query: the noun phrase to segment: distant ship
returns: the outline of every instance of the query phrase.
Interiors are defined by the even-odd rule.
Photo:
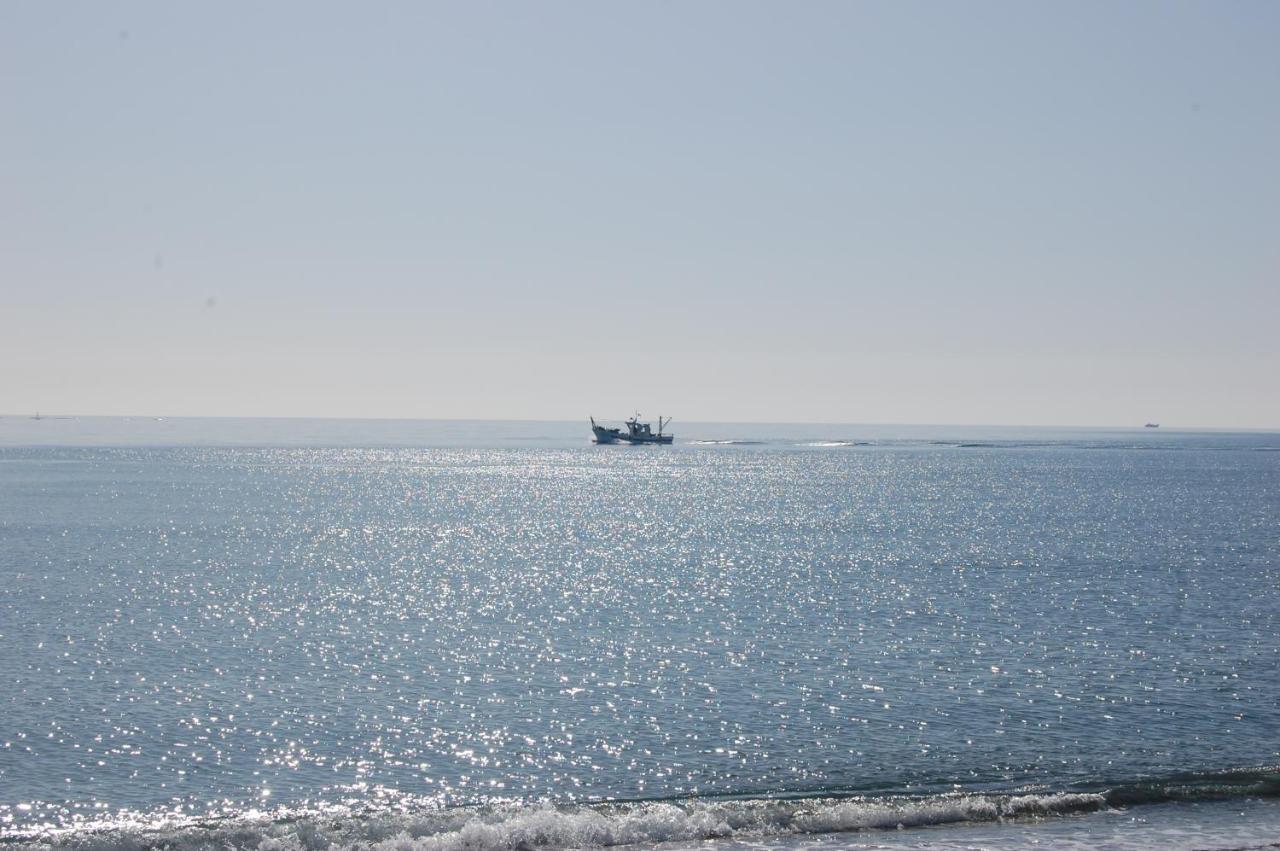
[[[625,421],[626,432],[618,428],[607,428],[596,423],[593,417],[589,417],[595,442],[599,444],[609,444],[621,442],[632,444],[672,444],[674,435],[664,433],[664,428],[671,423],[671,418],[663,419],[660,415],[657,432],[652,431],[651,424],[638,421],[640,415],[638,411],[631,419]]]
[[[1144,427],[1147,428],[1159,428],[1159,424],[1157,423],[1153,423],[1147,422]]]

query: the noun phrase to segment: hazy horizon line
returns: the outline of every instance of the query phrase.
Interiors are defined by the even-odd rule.
[[[294,420],[299,421],[505,423],[574,423],[588,418],[549,419],[526,417],[503,418],[443,416],[435,417],[389,416],[250,415],[134,414],[53,413],[32,412],[28,413],[0,413],[0,419],[91,419],[204,420]],[[1072,425],[1049,423],[962,422],[842,421],[680,419],[676,421],[692,425],[708,425],[862,427],[942,427],[973,428],[977,427],[1080,430],[1147,429],[1146,423]],[[1165,431],[1280,432],[1280,426],[1228,426],[1168,425],[1159,422],[1155,427]]]

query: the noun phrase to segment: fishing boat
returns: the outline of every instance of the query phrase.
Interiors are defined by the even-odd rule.
[[[633,417],[625,421],[626,431],[616,428],[607,428],[596,423],[593,417],[589,417],[595,442],[602,444],[621,443],[636,444],[672,444],[674,435],[664,432],[664,428],[671,423],[671,418],[664,418],[660,416],[657,431],[653,430],[651,423],[641,422],[639,411]]]

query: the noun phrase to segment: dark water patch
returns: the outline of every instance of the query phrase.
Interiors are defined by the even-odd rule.
[[[1108,803],[1114,806],[1130,806],[1171,802],[1222,800],[1246,797],[1273,798],[1280,797],[1280,767],[1177,774],[1162,778],[1125,783],[1115,786],[1106,793]]]

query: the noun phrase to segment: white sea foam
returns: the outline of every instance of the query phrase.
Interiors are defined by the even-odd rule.
[[[267,851],[507,851],[511,849],[602,847],[725,838],[756,838],[990,821],[1030,816],[1048,816],[1106,808],[1102,794],[1010,795],[956,795],[921,798],[811,798],[805,799],[695,800],[558,807],[551,804],[440,810],[413,814],[275,814],[271,817],[229,819],[216,823],[144,826],[138,822],[10,840],[27,849],[75,849],[79,851],[207,851],[233,849]]]

